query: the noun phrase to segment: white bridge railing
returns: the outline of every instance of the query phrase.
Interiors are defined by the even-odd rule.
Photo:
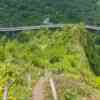
[[[16,31],[24,31],[33,30],[37,30],[43,28],[61,28],[65,26],[66,25],[68,24],[51,24],[49,25],[42,25],[34,26],[30,26],[16,27],[12,27],[0,28],[0,32],[10,32],[13,31],[11,32]],[[85,28],[88,29],[99,31],[100,29],[100,27],[87,25],[86,24]]]

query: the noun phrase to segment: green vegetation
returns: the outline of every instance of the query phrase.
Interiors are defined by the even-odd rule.
[[[20,26],[42,24],[44,20],[48,17],[50,18],[51,22],[56,23],[71,23],[84,22],[88,24],[100,24],[100,18],[99,20],[100,14],[100,4],[99,2],[100,0],[86,0],[88,1],[82,0],[0,0],[0,26]]]
[[[94,48],[95,46],[94,55],[95,61],[94,59],[95,64],[94,62],[95,66],[94,70],[96,71],[97,75],[100,75],[100,66],[99,68],[100,64],[100,35],[98,34],[94,36],[94,41],[95,45]]]
[[[32,80],[32,84],[35,79],[35,81],[48,72],[52,72],[54,74],[60,74],[64,73],[65,76],[70,76],[78,80],[82,79],[85,82],[90,85],[90,84],[94,86],[94,76],[95,76],[90,68],[94,68],[94,66],[91,66],[95,60],[94,56],[90,56],[95,54],[94,53],[94,42],[91,42],[92,33],[89,33],[89,32],[85,30],[83,25],[67,25],[69,26],[65,26],[65,28],[57,30],[53,31],[55,30],[42,29],[38,31],[23,32],[17,33],[15,37],[12,38],[12,37],[5,34],[0,33],[0,95],[2,99],[3,92],[3,88],[8,85],[12,84],[9,89],[9,98],[14,98],[9,100],[29,100],[29,97],[31,97],[32,89],[31,85],[29,88],[28,77],[27,79],[28,75],[31,75],[33,82]],[[75,99],[68,99],[71,100],[77,100]],[[100,66],[97,67],[99,70]]]
[[[84,25],[79,24],[79,25],[73,24],[75,25],[68,25],[61,29],[57,29],[51,30],[47,29],[43,29],[32,31],[19,32],[13,35],[9,33],[0,33],[0,100],[3,100],[3,95],[5,87],[9,87],[8,94],[9,100],[30,100],[32,93],[32,89],[40,78],[44,76],[48,73],[52,73],[52,76],[56,84],[57,91],[60,100],[99,100],[98,97],[100,98],[100,89],[95,88],[100,86],[100,78],[96,76],[100,76],[100,35],[98,34],[92,33],[85,30]],[[86,0],[88,1],[82,0],[0,0],[0,27],[16,26],[37,25],[43,24],[62,23],[76,23],[83,22],[90,25],[100,25],[100,0]],[[44,84],[47,85],[47,92],[48,100],[53,100],[50,92],[48,84]]]

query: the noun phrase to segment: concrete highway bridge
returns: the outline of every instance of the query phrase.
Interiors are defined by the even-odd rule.
[[[62,28],[66,25],[68,24],[50,24],[48,25],[44,25],[30,26],[16,27],[4,27],[0,28],[0,32],[11,32],[24,31],[37,30],[41,29],[42,28],[46,28],[50,29],[57,28]],[[100,31],[100,27],[87,25],[84,27],[89,30]]]

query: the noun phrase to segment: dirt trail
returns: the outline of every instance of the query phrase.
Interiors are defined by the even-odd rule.
[[[37,83],[33,90],[32,96],[32,100],[45,100],[45,92],[46,88],[45,83],[46,85],[46,79],[42,78],[37,82]]]
[[[100,95],[99,90],[96,89],[88,85],[84,82],[80,80],[76,80],[69,78],[61,76],[58,76],[53,78],[55,81],[55,82],[59,97],[61,97],[61,96],[66,89],[73,89],[73,94],[77,89],[77,93],[80,92],[80,89],[82,93],[84,93],[84,95],[82,94],[80,94],[79,98],[78,96],[78,100],[80,100],[80,96],[81,98],[81,100],[100,100]],[[38,81],[37,81],[36,85],[33,89],[32,98],[32,100],[52,100],[54,99],[51,99],[51,95],[52,95],[50,92],[51,90],[48,91],[49,88],[50,90],[50,87],[48,87],[48,81],[49,83],[48,79],[42,78]],[[64,91],[61,90],[64,89]]]

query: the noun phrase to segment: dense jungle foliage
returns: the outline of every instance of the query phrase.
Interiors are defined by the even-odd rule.
[[[40,78],[46,76],[49,72],[54,79],[56,84],[57,92],[59,96],[59,100],[100,100],[100,88],[99,90],[100,84],[100,69],[100,32],[95,33],[87,31],[83,25],[79,24],[79,25],[74,24],[72,25],[65,25],[65,27],[60,29],[43,29],[31,31],[25,31],[16,33],[12,32],[8,32],[4,33],[0,32],[0,100],[4,100],[3,98],[6,86],[8,89],[8,100],[30,100],[32,96],[32,92],[33,88]],[[80,22],[91,25],[100,25],[100,0],[0,0],[0,27],[20,26],[35,25],[45,24],[68,23],[80,23]],[[49,88],[48,84],[44,84],[47,86],[47,94],[48,100],[53,100]]]
[[[42,24],[45,19],[48,18],[49,18],[51,23],[71,23],[84,22],[88,24],[100,24],[100,18],[99,20],[100,14],[100,0],[86,0],[88,1],[82,0],[0,0],[0,26],[14,26],[31,25]]]
[[[84,25],[67,25],[69,26],[65,26],[63,29],[53,30],[43,29],[36,31],[24,32],[16,33],[16,35],[12,37],[10,33],[8,34],[0,33],[0,94],[1,100],[2,100],[3,93],[3,89],[5,86],[9,86],[10,83],[11,85],[9,89],[9,100],[30,100],[29,98],[31,97],[32,89],[34,82],[42,76],[43,76],[48,72],[52,72],[52,74],[62,74],[62,73],[66,76],[70,76],[74,78],[75,80],[79,80],[81,79],[88,84],[85,86],[90,86],[93,88],[92,89],[96,86],[94,80],[95,77],[94,72],[98,73],[100,74],[100,70],[98,71],[100,68],[99,60],[96,64],[97,61],[94,55],[96,55],[95,50],[95,44],[99,42],[100,41],[93,41],[94,34],[89,32],[85,30]],[[60,96],[64,98],[60,100],[66,100],[66,96],[71,97],[67,100],[77,100],[75,96],[80,94],[77,92],[82,91],[80,89],[75,92],[74,87],[72,89],[76,94],[69,94],[71,93],[71,88],[68,95],[67,91],[68,93],[67,88],[62,87],[64,88],[64,92],[61,92],[66,94]],[[31,82],[30,82],[32,85],[31,86],[28,82],[28,76],[30,76],[31,74]],[[84,93],[88,94],[87,90],[84,89],[82,93],[83,97],[84,96],[83,92]],[[99,48],[96,48],[96,49],[99,54]],[[89,87],[89,91],[93,91],[90,89]]]

